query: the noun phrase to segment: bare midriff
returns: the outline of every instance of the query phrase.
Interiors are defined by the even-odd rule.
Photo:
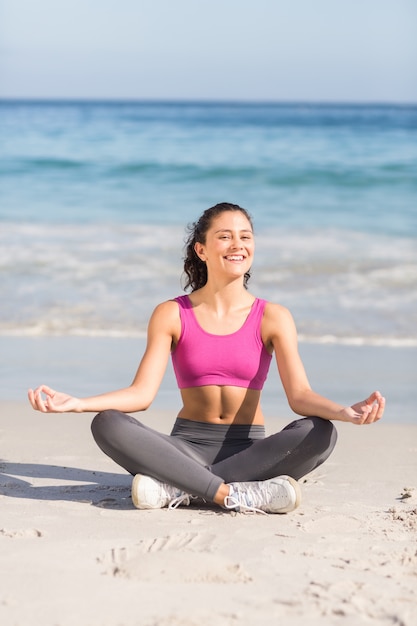
[[[211,385],[207,386],[183,389],[181,391],[183,406],[177,417],[199,422],[247,425],[264,425],[264,419],[260,405],[260,391],[231,386],[224,386]]]

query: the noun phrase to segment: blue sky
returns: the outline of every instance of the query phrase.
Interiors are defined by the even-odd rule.
[[[55,0],[0,0],[0,97],[31,98],[177,99],[376,102],[417,102],[417,0]]]

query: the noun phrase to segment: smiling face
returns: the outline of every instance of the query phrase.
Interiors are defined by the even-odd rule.
[[[243,277],[249,270],[252,264],[254,252],[254,238],[251,224],[245,215],[240,211],[225,211],[213,219],[211,225],[206,234],[206,241],[195,243],[195,251],[201,260],[205,262],[209,276],[222,274],[226,277],[231,278]]]

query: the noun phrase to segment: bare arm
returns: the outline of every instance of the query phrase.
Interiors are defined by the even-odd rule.
[[[294,321],[289,311],[280,305],[268,304],[265,314],[263,333],[267,342],[273,346],[276,356],[279,373],[290,407],[295,413],[305,416],[315,415],[325,419],[347,421],[356,424],[371,423],[378,420],[382,417],[385,405],[385,400],[378,391],[374,392],[365,400],[348,407],[344,406],[324,397],[313,391],[309,383],[298,349],[297,333]]]
[[[133,412],[146,410],[152,402],[158,390],[166,369],[173,340],[177,336],[179,321],[178,308],[175,302],[171,301],[158,305],[149,320],[147,346],[133,381],[128,387],[96,396],[81,399],[56,391],[43,384],[35,390],[29,389],[28,394],[29,400],[33,408],[45,413],[66,412],[98,412],[108,409],[115,409],[125,412]]]

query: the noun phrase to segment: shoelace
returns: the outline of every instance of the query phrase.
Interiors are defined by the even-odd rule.
[[[231,510],[238,508],[240,512],[249,513],[259,513],[264,515],[268,515],[266,512],[256,507],[248,505],[239,501],[238,498],[233,495],[228,495],[224,500],[224,505],[226,509]]]
[[[181,495],[176,497],[171,500],[168,506],[168,509],[175,509],[181,505],[182,504],[189,505],[190,503],[190,496],[186,493],[181,494]]]

